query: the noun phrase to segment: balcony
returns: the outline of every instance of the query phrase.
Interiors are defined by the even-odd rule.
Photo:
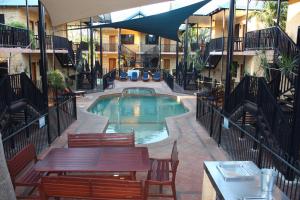
[[[222,38],[217,38],[211,39],[209,47],[210,48],[210,52],[222,52],[223,49],[224,51],[228,49],[227,48],[228,38],[226,37],[220,37]],[[234,37],[234,51],[243,51],[244,39],[243,37]],[[223,43],[224,44],[224,50],[223,48]]]
[[[18,47],[25,48],[29,45],[28,36],[28,30],[19,28],[17,28],[2,24],[0,24],[0,47],[10,48],[14,48]]]

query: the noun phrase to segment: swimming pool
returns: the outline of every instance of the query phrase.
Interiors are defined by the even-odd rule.
[[[188,111],[183,105],[174,98],[162,95],[153,95],[145,94],[144,91],[140,91],[139,95],[120,95],[108,96],[98,99],[88,110],[88,111],[98,115],[108,117],[109,119],[109,124],[106,130],[107,133],[125,132],[131,132],[134,128],[136,143],[139,144],[145,144],[157,142],[167,138],[168,134],[165,121],[166,117],[174,116],[185,113]]]

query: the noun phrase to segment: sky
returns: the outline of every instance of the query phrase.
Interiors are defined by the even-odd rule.
[[[173,0],[175,1],[170,1],[141,7],[129,9],[111,13],[112,22],[121,21],[128,19],[128,17],[134,15],[134,14],[139,12],[139,11],[146,15],[146,16],[153,15],[165,12],[182,7],[195,3],[202,1],[203,0]],[[195,14],[200,15],[206,15],[208,14],[217,8],[228,8],[229,6],[229,0],[211,0],[208,4],[201,9],[196,12]],[[248,0],[237,0],[236,3],[237,8],[244,9],[246,9],[247,1]],[[253,0],[250,4],[250,9],[257,8],[262,8],[262,2],[260,2]]]

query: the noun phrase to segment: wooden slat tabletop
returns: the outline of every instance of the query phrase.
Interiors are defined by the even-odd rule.
[[[123,172],[144,171],[148,171],[150,168],[148,149],[144,147],[102,147],[100,148],[55,148],[50,151],[46,157],[42,160],[37,162],[35,166],[35,170],[41,172]]]

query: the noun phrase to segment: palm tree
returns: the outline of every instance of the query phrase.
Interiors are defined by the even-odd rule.
[[[249,15],[250,18],[255,17],[260,21],[263,22],[266,27],[269,27],[274,26],[275,23],[277,19],[277,2],[274,2],[268,1],[266,2],[265,2],[262,10],[259,10],[251,12]],[[282,2],[281,5],[280,19],[280,23],[279,23],[283,30],[286,26],[287,14],[288,5],[287,2]]]
[[[1,199],[10,200],[16,200],[15,192],[14,191],[8,169],[6,163],[4,152],[2,140],[2,136],[0,132],[0,195]]]

